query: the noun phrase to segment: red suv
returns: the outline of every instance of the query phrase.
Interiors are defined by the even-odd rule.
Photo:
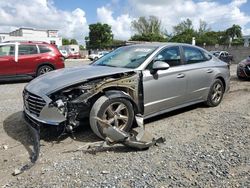
[[[64,59],[62,55],[59,51],[56,46],[43,42],[8,42],[4,43],[0,43],[0,66],[1,64],[0,73],[0,80],[4,80],[15,77],[24,77],[31,76],[33,77],[38,76],[50,71],[57,69],[64,68]]]

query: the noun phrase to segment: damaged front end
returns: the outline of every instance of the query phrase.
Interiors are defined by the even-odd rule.
[[[83,83],[73,85],[50,94],[47,96],[39,96],[28,91],[24,90],[23,96],[24,100],[24,112],[27,117],[36,122],[40,124],[59,126],[64,126],[69,131],[71,131],[78,126],[80,121],[85,118],[89,116],[90,109],[93,104],[100,96],[105,95],[108,97],[124,97],[128,98],[132,101],[135,106],[138,113],[143,113],[143,98],[142,85],[140,80],[141,73],[136,72],[132,72],[116,74],[111,76],[89,80]]]
[[[24,116],[26,121],[30,127],[34,138],[34,153],[31,158],[33,163],[36,161],[39,155],[40,146],[39,142],[40,136],[40,128],[44,125],[55,126],[64,132],[68,132],[72,133],[75,128],[79,126],[81,121],[86,118],[89,118],[91,108],[96,101],[102,96],[105,96],[110,99],[115,98],[124,98],[130,101],[134,109],[135,117],[141,117],[143,123],[143,118],[144,107],[143,96],[142,71],[132,71],[130,72],[121,73],[88,80],[82,83],[78,83],[48,94],[40,96],[30,92],[28,90],[24,90],[23,94],[24,104]],[[131,137],[130,139],[127,134],[125,141],[121,141],[127,146],[142,149],[155,144],[155,138],[147,142],[142,142],[137,136],[136,139]],[[98,119],[99,125],[103,128],[107,137],[115,143],[122,142],[119,140],[115,140],[114,137],[118,130],[119,129],[105,129],[105,125],[109,127],[114,127],[109,123]],[[111,130],[115,131],[113,137]],[[91,117],[95,119],[100,117]],[[144,132],[144,128],[140,130]],[[127,133],[123,132],[124,136]],[[137,134],[143,134],[138,132]]]

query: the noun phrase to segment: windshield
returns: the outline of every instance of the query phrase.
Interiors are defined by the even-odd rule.
[[[140,66],[149,56],[157,47],[155,46],[126,46],[117,49],[113,51],[99,59],[91,65],[102,66],[120,67],[123,68],[136,68]]]

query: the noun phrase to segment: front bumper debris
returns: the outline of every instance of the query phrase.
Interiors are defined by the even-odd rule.
[[[33,151],[30,157],[30,162],[29,162],[25,165],[18,169],[15,169],[12,175],[15,176],[21,174],[27,170],[28,170],[34,166],[39,156],[40,150],[40,124],[39,124],[34,120],[25,114],[25,112],[23,112],[23,116],[27,126],[28,126],[29,129],[33,140]]]
[[[128,147],[137,149],[142,150],[147,149],[152,146],[157,144],[158,143],[164,143],[165,139],[162,137],[155,139],[150,133],[146,131],[143,122],[143,118],[136,116],[136,120],[138,125],[138,127],[133,129],[130,133],[123,131],[118,128],[111,125],[101,119],[97,117],[96,118],[99,124],[103,129],[103,132],[106,136],[105,141],[104,141],[107,145],[122,144]]]

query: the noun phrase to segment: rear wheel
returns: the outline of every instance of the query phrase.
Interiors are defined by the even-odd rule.
[[[97,117],[105,121],[110,124],[110,125],[115,126],[124,131],[129,131],[131,128],[133,123],[134,115],[133,107],[131,103],[131,102],[126,99],[122,98],[116,98],[110,99],[105,96],[102,96],[95,102],[91,110],[90,115],[90,124],[91,128],[96,135],[101,138],[105,138],[105,135],[102,128],[98,123],[95,117]]]
[[[39,67],[37,71],[37,76],[38,76],[42,75],[46,73],[54,70],[51,66],[47,65],[43,65]]]
[[[224,86],[221,80],[220,79],[216,79],[212,86],[211,86],[208,96],[206,103],[207,105],[211,107],[215,107],[215,106],[219,105],[223,97],[224,93]]]

